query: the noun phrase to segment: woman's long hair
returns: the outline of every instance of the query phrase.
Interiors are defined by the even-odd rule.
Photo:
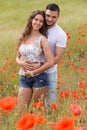
[[[47,37],[47,30],[45,16],[45,12],[42,10],[36,10],[38,11],[33,11],[29,18],[27,22],[27,25],[26,25],[21,37],[19,38],[17,46],[17,51],[22,42],[24,42],[28,37],[31,33],[32,29],[32,20],[33,20],[35,16],[39,14],[43,16],[44,20],[43,22],[43,26],[41,27],[39,31],[40,31],[41,34]]]

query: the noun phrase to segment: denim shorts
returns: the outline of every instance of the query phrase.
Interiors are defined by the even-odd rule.
[[[21,76],[20,79],[20,88],[37,88],[48,87],[49,86],[49,82],[47,74],[44,72],[38,75],[33,77]]]

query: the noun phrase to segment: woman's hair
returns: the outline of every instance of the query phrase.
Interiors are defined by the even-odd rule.
[[[20,37],[18,42],[17,49],[18,49],[21,43],[26,40],[31,33],[32,29],[32,21],[36,15],[41,14],[39,15],[43,16],[44,20],[43,21],[43,26],[39,29],[41,30],[39,30],[42,35],[47,36],[47,30],[45,16],[45,12],[42,10],[35,10],[37,11],[33,11],[29,18],[28,17],[27,25],[26,25],[21,37]]]

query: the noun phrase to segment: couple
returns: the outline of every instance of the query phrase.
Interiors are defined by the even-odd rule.
[[[28,107],[31,100],[33,94],[34,96],[34,101],[37,102],[40,100],[42,100],[46,99],[45,102],[47,105],[53,103],[57,103],[57,65],[60,61],[65,51],[67,39],[65,32],[59,27],[56,23],[59,17],[60,10],[58,5],[54,3],[53,3],[46,5],[46,9],[45,12],[43,11],[38,10],[33,12],[32,13],[29,18],[26,26],[20,38],[18,43],[17,48],[18,53],[17,54],[16,61],[19,66],[21,66],[21,68],[19,72],[20,76],[20,85],[18,95],[18,108],[21,112],[23,109],[25,103]]]

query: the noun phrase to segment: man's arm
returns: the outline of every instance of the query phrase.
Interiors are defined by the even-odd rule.
[[[60,47],[56,47],[55,51],[54,64],[59,64],[60,60],[61,60],[66,48]]]

